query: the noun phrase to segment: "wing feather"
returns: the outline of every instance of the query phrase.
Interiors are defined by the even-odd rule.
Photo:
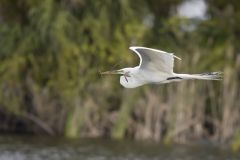
[[[139,56],[140,60],[139,66],[141,70],[142,69],[152,71],[156,71],[161,72],[168,73],[172,74],[173,72],[174,62],[174,58],[181,60],[180,58],[176,56],[171,53],[168,53],[164,51],[154,49],[143,47],[130,47],[129,49],[133,51]]]

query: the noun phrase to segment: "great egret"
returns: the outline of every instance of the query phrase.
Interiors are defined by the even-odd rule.
[[[101,74],[120,74],[120,84],[126,88],[133,88],[146,84],[151,83],[155,83],[157,84],[174,82],[179,81],[192,79],[211,80],[221,80],[222,78],[222,73],[220,72],[213,72],[198,74],[178,74],[173,72],[174,62],[174,58],[181,60],[180,58],[176,56],[171,53],[167,53],[167,52],[155,49],[143,47],[133,46],[129,48],[131,50],[139,56],[140,60],[140,62],[138,66],[131,68],[125,68],[117,70],[111,71],[102,72]]]

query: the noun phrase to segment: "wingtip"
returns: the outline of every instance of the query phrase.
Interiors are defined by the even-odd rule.
[[[168,54],[169,52],[164,51],[151,48],[144,47],[140,46],[130,46],[129,49],[133,51],[136,51],[137,47],[139,49],[148,49],[156,51],[160,51]],[[175,53],[170,53],[171,54],[173,55],[173,57],[179,60],[183,60],[179,57],[175,56],[174,54]]]

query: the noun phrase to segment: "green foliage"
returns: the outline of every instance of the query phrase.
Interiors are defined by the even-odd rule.
[[[127,130],[130,118],[130,114],[132,113],[134,105],[135,99],[137,96],[139,90],[128,90],[124,92],[123,100],[119,113],[118,117],[116,121],[116,125],[113,128],[113,129],[111,133],[111,137],[118,139],[120,139],[124,138],[126,130]]]
[[[224,142],[234,136],[239,124],[239,72],[239,25],[240,20],[239,5],[234,1],[208,1],[208,18],[204,20],[190,20],[175,16],[174,12],[182,0],[152,0],[148,1],[118,0],[106,0],[102,1],[88,0],[28,0],[24,1],[20,0],[11,1],[1,0],[0,7],[0,111],[9,112],[21,119],[31,120],[31,123],[26,123],[27,128],[37,134],[39,130],[54,134],[62,134],[69,137],[88,136],[107,136],[117,138],[123,138],[130,135],[134,138],[143,137],[158,140],[164,139],[168,142],[185,140],[190,136],[199,138],[215,136],[217,140]],[[140,45],[157,48],[171,52],[183,58],[183,62],[176,62],[176,73],[179,69],[189,73],[222,70],[225,74],[223,83],[213,83],[201,82],[197,85],[193,82],[157,87],[147,86],[130,94],[119,86],[117,78],[99,76],[97,72],[127,65],[133,66],[138,63],[138,58],[133,54],[129,54],[129,45]],[[192,31],[187,28],[193,26]],[[191,97],[188,101],[185,97]]]
[[[233,151],[238,151],[240,147],[240,135],[239,131],[237,131],[235,136],[234,137],[233,142],[232,140],[231,146]]]

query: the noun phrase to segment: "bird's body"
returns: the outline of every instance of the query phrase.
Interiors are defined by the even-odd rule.
[[[189,79],[194,79],[213,80],[217,80],[221,79],[221,73],[219,72],[214,72],[199,74],[178,74],[173,72],[174,60],[174,58],[181,60],[180,58],[175,56],[171,53],[169,53],[159,50],[143,47],[130,47],[131,50],[138,55],[140,59],[140,63],[138,66],[131,68],[124,68],[119,70],[103,72],[102,74],[121,74],[120,79],[120,84],[126,88],[134,88],[145,84],[152,83],[159,84],[163,83],[167,83]]]
[[[142,70],[138,68],[140,67],[135,67],[133,68],[126,68],[129,73],[128,72],[128,76],[124,75],[120,76],[120,84],[125,87],[128,88],[133,88],[149,83],[169,83],[170,81],[165,80],[170,77],[174,77],[174,74],[162,73],[155,72],[150,70]],[[131,71],[128,71],[129,70]]]

